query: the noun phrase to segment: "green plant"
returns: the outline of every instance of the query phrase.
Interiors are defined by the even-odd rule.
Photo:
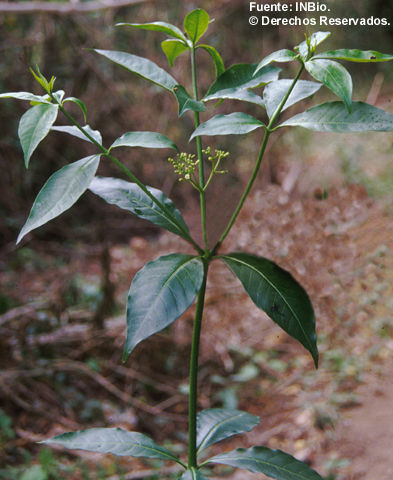
[[[104,199],[183,238],[195,249],[196,255],[174,253],[151,261],[136,274],[129,291],[127,309],[127,336],[123,358],[125,362],[137,344],[174,322],[196,300],[196,305],[190,364],[188,458],[183,460],[145,435],[114,428],[101,428],[65,433],[45,441],[69,448],[174,461],[183,468],[182,479],[204,480],[203,468],[211,464],[222,464],[258,472],[280,480],[316,480],[322,477],[307,465],[279,450],[271,450],[264,446],[240,449],[203,459],[208,447],[233,435],[252,430],[259,422],[258,417],[235,409],[208,409],[197,413],[198,356],[208,270],[212,261],[222,261],[236,275],[255,304],[286,332],[301,343],[310,353],[317,367],[318,361],[314,312],[307,293],[289,273],[268,259],[242,252],[220,254],[220,248],[235,222],[259,171],[269,138],[278,129],[298,125],[311,130],[337,132],[393,131],[393,115],[365,103],[352,101],[352,82],[350,74],[337,60],[357,62],[377,62],[393,60],[393,56],[377,52],[343,49],[316,53],[317,47],[328,38],[329,32],[315,32],[292,50],[283,49],[268,55],[258,65],[237,64],[226,69],[219,53],[210,45],[198,43],[210,24],[209,14],[200,8],[188,13],[184,21],[184,32],[174,25],[162,22],[118,25],[163,33],[172,38],[162,41],[162,48],[171,66],[179,55],[188,52],[191,66],[192,95],[168,73],[149,60],[124,52],[101,50],[95,52],[173,94],[178,102],[179,116],[191,110],[196,128],[189,139],[196,143],[196,153],[179,152],[169,159],[181,181],[189,182],[199,192],[203,245],[199,245],[192,236],[179,210],[162,192],[141,182],[112,152],[119,147],[169,148],[177,151],[176,145],[164,135],[154,132],[126,132],[108,148],[103,145],[101,134],[88,125],[82,126],[66,109],[66,102],[74,102],[80,107],[86,123],[86,107],[81,100],[66,96],[62,90],[54,91],[55,77],[48,80],[37,69],[32,72],[45,93],[41,96],[26,92],[3,93],[0,98],[15,98],[30,101],[33,106],[20,118],[19,131],[26,168],[37,146],[51,130],[61,131],[84,139],[95,145],[97,153],[64,167],[50,177],[39,193],[18,239],[65,211],[88,189]],[[216,174],[222,174],[227,152],[202,147],[202,136],[245,134],[259,128],[264,130],[261,146],[249,181],[227,226],[214,246],[209,246],[206,225],[206,206],[205,193]],[[215,116],[200,124],[200,112],[205,112],[205,103],[214,100],[220,103],[226,99],[252,102],[267,111],[267,123],[241,112]],[[317,92],[324,85],[342,100],[317,105],[278,124],[280,114],[289,107]],[[196,55],[201,48],[213,58],[217,77],[204,97],[199,99]],[[101,157],[113,161],[131,182],[120,179],[96,177]],[[300,65],[294,79],[279,79],[280,70],[273,62],[296,62]],[[60,111],[72,125],[60,127],[53,126]],[[305,70],[317,81],[299,80]],[[257,87],[264,87],[263,97],[254,92]],[[210,164],[209,176],[205,171]]]

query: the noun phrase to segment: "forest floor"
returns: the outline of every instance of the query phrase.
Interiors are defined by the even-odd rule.
[[[291,196],[278,186],[272,185],[252,193],[240,218],[224,245],[224,251],[243,250],[270,258],[292,273],[308,291],[316,312],[321,366],[316,372],[306,351],[282,332],[252,304],[234,277],[218,262],[213,263],[207,291],[207,301],[201,348],[200,408],[225,406],[239,408],[261,416],[261,425],[248,434],[229,440],[222,447],[212,446],[211,451],[262,444],[284,450],[309,463],[328,480],[385,480],[392,479],[393,459],[391,454],[393,385],[391,378],[393,363],[393,211],[388,205],[370,199],[362,187],[355,185],[330,190],[326,199]],[[152,238],[134,237],[128,245],[114,245],[110,247],[111,282],[114,286],[118,311],[105,320],[104,329],[91,333],[91,317],[100,297],[101,268],[99,261],[100,248],[78,246],[69,256],[54,245],[37,246],[36,252],[26,247],[13,253],[9,265],[0,272],[1,293],[18,304],[0,316],[2,369],[0,373],[2,446],[1,463],[9,466],[0,472],[0,479],[22,479],[18,465],[38,465],[41,470],[49,469],[34,442],[59,432],[92,426],[118,426],[143,432],[183,454],[186,425],[187,396],[185,390],[193,307],[170,328],[140,345],[124,367],[121,363],[121,351],[124,338],[123,306],[130,279],[150,258],[189,248],[169,233]],[[155,478],[153,469],[161,467],[138,461],[114,463],[113,458],[100,461],[100,457],[83,454],[69,456],[58,452],[56,467],[52,465],[51,475],[30,478],[69,479],[99,478],[120,479]],[[233,473],[224,469],[215,471],[216,476],[227,475],[234,480],[260,477],[243,472]],[[165,466],[168,479],[173,477],[171,467]],[[99,473],[86,475],[86,467]],[[122,468],[133,473],[121,475]]]

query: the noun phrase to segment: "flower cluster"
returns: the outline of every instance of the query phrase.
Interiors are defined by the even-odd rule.
[[[216,173],[222,174],[228,172],[225,170],[217,170],[218,167],[221,161],[229,156],[229,152],[224,151],[215,149],[214,154],[212,154],[210,146],[205,149],[201,151],[206,155],[208,160],[212,163],[212,170]]]
[[[196,168],[199,163],[199,160],[195,160],[195,154],[188,154],[184,152],[179,153],[181,154],[177,154],[176,158],[168,158],[169,163],[172,165],[176,174],[180,176],[179,181],[188,180],[186,181],[191,181]]]

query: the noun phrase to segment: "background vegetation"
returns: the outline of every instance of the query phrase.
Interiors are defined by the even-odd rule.
[[[144,431],[156,438],[176,444],[185,431],[186,393],[182,384],[186,378],[191,315],[187,314],[170,330],[153,338],[146,349],[142,344],[126,367],[120,361],[124,327],[123,310],[125,295],[132,275],[149,257],[171,251],[177,241],[168,235],[158,236],[155,228],[86,195],[76,209],[36,231],[17,249],[14,242],[34,198],[49,173],[89,153],[89,145],[54,132],[38,149],[26,173],[16,132],[23,105],[12,101],[0,102],[0,211],[2,221],[0,225],[0,465],[0,478],[25,479],[98,478],[144,478],[154,475],[145,464],[132,464],[143,473],[122,475],[131,468],[89,456],[57,455],[32,443],[57,432],[89,425],[116,425]],[[232,232],[228,243],[278,260],[298,277],[311,293],[317,312],[323,364],[316,374],[307,358],[289,341],[263,322],[250,304],[248,319],[235,306],[245,301],[236,282],[223,286],[220,295],[230,296],[233,303],[228,311],[215,307],[218,298],[210,297],[208,328],[211,335],[204,345],[201,406],[237,406],[263,415],[263,427],[254,438],[295,453],[336,478],[351,474],[351,452],[347,460],[335,443],[332,426],[339,424],[343,409],[360,401],[353,392],[359,383],[378,373],[391,354],[392,236],[392,143],[390,134],[334,137],[297,130],[282,133],[270,149],[263,175],[242,217],[243,225]],[[162,20],[176,24],[190,9],[201,6],[216,18],[210,41],[222,53],[226,66],[240,62],[257,62],[270,51],[295,45],[303,39],[302,28],[261,28],[248,25],[248,2],[237,0],[178,2],[160,0],[87,13],[1,13],[0,18],[0,91],[36,91],[28,67],[37,63],[44,74],[57,76],[57,86],[87,103],[89,124],[102,132],[107,144],[126,131],[143,129],[165,133],[186,151],[191,119],[179,124],[173,99],[95,55],[88,48],[128,50],[167,66],[160,48],[161,37],[114,27],[115,22]],[[230,172],[208,200],[212,242],[251,167],[259,139],[253,134],[246,137],[226,137],[225,149],[230,151]],[[133,150],[132,157],[124,157],[142,179],[180,201],[192,229],[198,233],[199,225],[193,214],[195,198],[192,189],[180,189],[163,154]],[[355,81],[355,97],[391,111],[393,70],[390,64],[350,65]],[[351,47],[393,52],[393,27],[333,28],[330,48]],[[330,2],[337,16],[386,16],[393,19],[392,6],[383,1],[364,0],[360,2]],[[201,53],[201,90],[208,87],[214,73],[209,58]],[[174,75],[182,80],[185,58],[175,63]],[[253,337],[246,327],[262,321],[259,335]],[[115,173],[108,164],[102,167],[101,174]],[[252,106],[241,106],[241,110],[256,115]],[[310,254],[306,239],[316,247]],[[214,281],[221,284],[219,268]],[[217,396],[218,385],[225,394]]]

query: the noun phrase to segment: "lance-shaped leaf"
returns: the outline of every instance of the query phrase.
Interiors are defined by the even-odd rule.
[[[161,43],[161,47],[167,58],[170,66],[173,67],[174,61],[180,54],[189,49],[189,47],[181,41],[176,39],[169,39],[171,40],[166,40]]]
[[[266,447],[258,446],[247,449],[239,449],[229,452],[220,454],[208,460],[209,462],[229,465],[236,468],[240,468],[248,470],[254,473],[262,473],[272,478],[279,480],[323,480],[320,475],[306,464],[279,450],[272,450]]]
[[[375,51],[364,51],[357,49],[339,49],[335,50],[331,50],[317,54],[312,59],[333,59],[364,63],[367,62],[380,62],[389,61],[393,60],[393,55],[387,54],[383,54],[379,52]]]
[[[209,89],[206,95],[202,100],[204,101],[229,98],[227,99],[245,100],[254,103],[258,103],[263,106],[263,100],[258,96],[248,91],[248,89],[262,86],[277,79],[281,70],[273,66],[267,66],[262,69],[254,76],[256,65],[250,64],[236,64],[227,69],[212,85]]]
[[[197,136],[205,135],[210,136],[232,134],[244,134],[264,126],[264,124],[250,115],[240,112],[236,112],[231,114],[225,115],[220,114],[215,116],[199,126],[193,133],[190,138],[190,140]]]
[[[125,69],[160,86],[166,90],[173,91],[173,89],[178,83],[170,74],[153,62],[145,58],[124,52],[108,50],[100,50],[96,49],[95,52],[111,60]]]
[[[12,98],[20,100],[24,100],[32,102],[42,103],[49,104],[50,102],[48,99],[48,95],[41,96],[37,95],[27,92],[10,92],[6,93],[0,94],[0,98]]]
[[[176,38],[182,40],[183,42],[187,42],[187,39],[181,30],[177,27],[171,24],[164,22],[153,22],[149,23],[142,23],[144,24],[136,23],[119,23],[115,26],[128,26],[137,29],[153,31],[160,32]]]
[[[215,408],[211,409],[206,409],[197,414],[197,441],[198,453],[213,444],[237,434],[250,431],[259,424],[261,418],[243,411],[232,409],[222,409]]]
[[[180,478],[180,480],[209,480],[204,476],[203,476],[199,470],[193,467],[190,467],[192,468],[186,470]]]
[[[203,264],[200,258],[182,254],[173,254],[156,259],[148,263],[137,273],[132,282],[129,292],[127,304],[127,337],[123,357],[124,361],[138,343],[166,327],[178,318],[193,302],[201,287],[203,276]]]
[[[287,49],[282,49],[277,51],[270,54],[261,61],[257,66],[255,70],[254,75],[258,73],[262,68],[268,65],[273,62],[288,62],[292,61],[296,58],[296,54],[293,52]]]
[[[311,108],[283,122],[279,127],[290,126],[300,126],[314,131],[343,133],[352,132],[378,131],[382,132],[387,131],[393,131],[393,115],[366,103],[362,102],[352,102],[352,112],[349,112],[342,102],[328,102]]]
[[[222,74],[225,72],[225,66],[223,61],[220,55],[217,50],[213,47],[209,45],[204,44],[200,44],[197,48],[201,48],[205,50],[205,51],[209,53],[214,63],[216,72],[216,76],[217,78]]]
[[[270,318],[286,332],[301,343],[312,355],[315,365],[318,366],[318,352],[316,343],[315,324],[315,319],[312,305],[307,294],[300,284],[286,271],[268,259],[240,252],[221,256],[221,257],[241,282],[244,288],[257,307],[265,311]]]
[[[156,132],[152,132],[144,131],[139,132],[127,132],[117,139],[114,142],[109,149],[110,150],[117,147],[132,147],[155,148],[170,148],[178,150],[177,146],[169,139],[165,136],[161,134]]]
[[[55,131],[67,133],[76,137],[92,143],[90,139],[85,135],[83,133],[80,129],[75,126],[52,126],[50,130]],[[81,127],[95,140],[101,145],[102,143],[102,138],[100,133],[98,130],[94,130],[88,125]]]
[[[204,10],[199,8],[192,11],[186,15],[184,22],[184,27],[185,31],[188,35],[189,39],[195,44],[199,39],[206,31],[208,27],[209,21],[209,14]]]
[[[187,226],[180,212],[175,206],[172,201],[159,190],[152,187],[146,187],[151,194],[166,208],[163,210],[136,184],[120,179],[104,177],[95,177],[89,186],[89,190],[102,198],[107,202],[129,211],[139,217],[149,221],[156,225],[160,226],[180,236],[184,237],[184,233],[189,231]],[[184,229],[182,230],[179,225]]]
[[[229,99],[234,100],[245,101],[249,103],[253,103],[260,106],[265,107],[264,101],[261,96],[257,94],[250,89],[237,88],[235,89],[228,89],[220,91],[216,93],[203,98],[202,101],[217,100],[222,100]]]
[[[349,111],[351,110],[352,102],[352,88],[353,88],[351,75],[349,73],[341,64],[330,60],[311,60],[305,63],[305,67],[310,74],[317,80],[321,82],[333,92],[342,99]]]
[[[28,233],[51,220],[70,208],[87,189],[93,179],[99,164],[100,155],[94,155],[82,159],[71,164],[67,165],[56,172],[49,178],[40,191],[34,202],[28,218],[17,239],[17,244]]]
[[[31,156],[39,144],[48,134],[57,117],[58,111],[58,106],[51,104],[40,104],[31,108],[24,113],[19,122],[18,133],[20,141],[24,154],[24,159],[26,168],[28,167]]]
[[[179,117],[184,113],[189,110],[199,112],[205,111],[205,107],[203,103],[199,101],[193,99],[187,92],[184,87],[180,85],[176,85],[173,90],[174,95],[175,95],[178,102],[178,108],[179,106],[178,113]]]
[[[311,35],[309,39],[309,43],[311,51],[312,53],[316,48],[316,47],[327,39],[331,34],[330,32],[323,32],[319,31],[321,32],[316,32]],[[302,58],[305,60],[307,59],[309,51],[307,41],[303,41],[298,47],[299,52]]]
[[[265,87],[263,97],[269,118],[272,116],[288,91],[294,80],[286,79],[282,79],[270,83]],[[310,81],[298,80],[296,84],[281,110],[282,112],[294,104],[312,95],[321,88],[322,84]]]
[[[57,444],[69,449],[75,449],[101,453],[110,453],[119,456],[125,456],[155,458],[163,460],[170,460],[179,463],[179,459],[166,449],[158,445],[149,437],[143,434],[136,432],[129,432],[120,428],[92,428],[92,429],[69,432],[48,439],[39,443],[50,444]]]

